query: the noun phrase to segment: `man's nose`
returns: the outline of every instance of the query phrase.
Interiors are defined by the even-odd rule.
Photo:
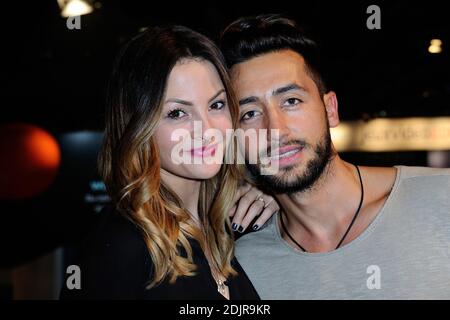
[[[286,114],[281,110],[275,106],[271,106],[267,116],[267,120],[268,140],[271,141],[272,139],[277,140],[282,140],[284,136],[288,136],[290,131],[289,129],[288,122],[289,120]]]

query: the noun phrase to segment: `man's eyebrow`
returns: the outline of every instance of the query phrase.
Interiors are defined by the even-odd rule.
[[[272,95],[279,95],[292,90],[299,90],[305,92],[307,92],[308,91],[304,88],[294,83],[290,84],[289,84],[276,89],[272,92]]]
[[[298,90],[303,92],[307,92],[308,91],[304,88],[294,83],[293,83],[278,88],[272,91],[272,95],[279,95],[286,92],[293,90]],[[255,96],[250,96],[239,100],[239,105],[242,105],[259,101],[259,98]]]
[[[240,100],[239,99],[239,104],[240,106],[246,104],[257,102],[259,99],[257,97],[253,96],[249,96],[249,97],[244,98]]]

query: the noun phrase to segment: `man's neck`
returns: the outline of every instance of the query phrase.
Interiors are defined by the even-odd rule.
[[[315,252],[326,252],[334,249],[345,233],[355,213],[358,208],[361,197],[361,190],[359,178],[355,166],[342,160],[336,155],[329,163],[321,176],[311,189],[306,191],[293,194],[285,194],[277,196],[283,210],[286,214],[283,218],[290,235],[308,251]]]

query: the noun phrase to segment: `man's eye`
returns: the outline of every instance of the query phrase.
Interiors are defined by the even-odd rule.
[[[225,102],[222,100],[219,101],[215,102],[210,106],[211,111],[212,110],[220,110],[224,108],[225,106]]]
[[[243,121],[249,120],[259,115],[260,113],[261,112],[254,110],[252,110],[247,112],[242,115],[240,120]]]
[[[300,99],[296,98],[290,98],[284,101],[283,106],[291,106],[296,105],[302,102]]]
[[[184,117],[186,115],[188,115],[181,109],[175,109],[168,112],[167,117],[171,119],[178,119]]]

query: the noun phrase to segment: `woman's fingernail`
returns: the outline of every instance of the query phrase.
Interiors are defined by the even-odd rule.
[[[251,228],[255,231],[257,231],[259,228],[260,227],[256,224]]]
[[[238,225],[236,223],[232,223],[232,228],[235,232],[238,228]]]
[[[241,233],[244,231],[244,228],[241,226],[240,225],[237,231]]]

